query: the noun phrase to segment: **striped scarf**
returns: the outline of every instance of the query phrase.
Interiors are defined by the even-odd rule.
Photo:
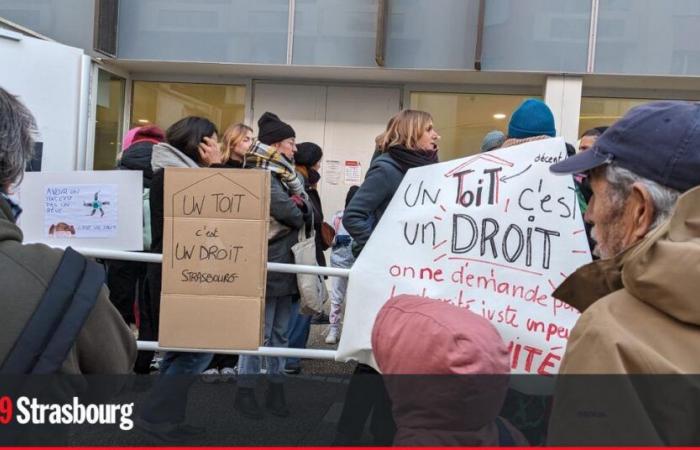
[[[258,141],[250,147],[245,156],[245,166],[265,169],[276,175],[292,194],[298,194],[305,197],[304,185],[303,182],[295,171],[293,165],[281,154],[272,147]]]

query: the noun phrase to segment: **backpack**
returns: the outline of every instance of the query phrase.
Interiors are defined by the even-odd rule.
[[[95,304],[104,281],[104,270],[96,263],[89,260],[68,246],[64,252],[63,256],[40,302],[0,367],[0,374],[49,374],[58,372]]]

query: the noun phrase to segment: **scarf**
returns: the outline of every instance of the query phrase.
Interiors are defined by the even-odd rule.
[[[291,194],[297,194],[305,196],[304,186],[303,182],[295,171],[293,165],[281,154],[272,147],[257,141],[248,151],[245,156],[245,166],[259,168],[267,170],[279,178],[282,183],[287,187]]]
[[[200,166],[194,161],[178,149],[167,143],[160,143],[153,146],[151,161],[151,165],[154,172],[159,169],[163,169],[167,167],[199,168]]]
[[[387,151],[394,160],[400,165],[403,172],[406,173],[410,168],[419,167],[436,163],[438,162],[437,150],[411,150],[401,146],[392,146]]]
[[[551,138],[551,136],[543,135],[535,136],[520,139],[514,138],[510,138],[505,141],[500,148],[506,148],[530,142],[542,140]]]

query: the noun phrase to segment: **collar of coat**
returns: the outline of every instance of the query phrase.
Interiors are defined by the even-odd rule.
[[[612,258],[593,262],[581,267],[563,282],[552,295],[583,312],[598,300],[617,290],[624,289],[639,300],[685,323],[700,325],[700,304],[697,300],[697,294],[700,290],[700,187],[696,187],[681,195],[670,218],[647,234],[644,239]]]

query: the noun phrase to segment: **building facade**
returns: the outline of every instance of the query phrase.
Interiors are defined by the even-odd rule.
[[[82,51],[63,78],[76,77],[75,91],[56,89],[56,95],[77,97],[74,142],[59,149],[44,145],[44,164],[62,170],[114,168],[125,130],[146,122],[166,127],[187,114],[208,116],[223,131],[229,124],[242,121],[252,125],[265,110],[274,111],[295,127],[299,141],[314,141],[324,148],[323,178],[320,187],[327,215],[340,208],[347,189],[367,167],[373,150],[373,137],[383,130],[389,116],[404,107],[431,111],[441,138],[441,159],[452,159],[477,152],[482,138],[490,129],[506,130],[511,111],[526,97],[542,97],[554,111],[558,133],[573,143],[586,128],[610,124],[634,105],[654,99],[700,100],[700,2],[687,0],[117,0],[0,0],[0,16],[6,39],[0,34],[0,55],[12,53],[12,45],[30,45],[12,39],[45,39]],[[56,68],[46,66],[57,51],[32,43],[34,63],[7,68],[16,71]],[[51,125],[40,120],[41,134],[52,133]],[[50,74],[34,82],[51,84]]]

